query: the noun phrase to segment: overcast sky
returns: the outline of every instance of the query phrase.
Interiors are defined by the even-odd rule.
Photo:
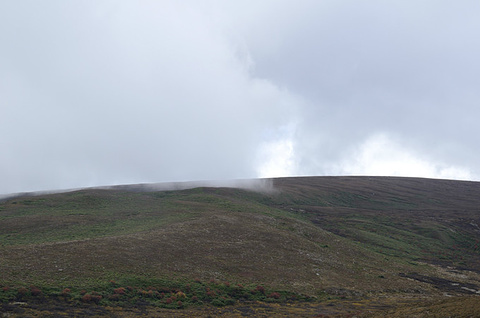
[[[227,179],[305,175],[391,175],[480,180],[480,106],[480,0],[368,1],[347,0],[177,1],[71,0],[0,1],[0,193],[7,193],[129,183]]]

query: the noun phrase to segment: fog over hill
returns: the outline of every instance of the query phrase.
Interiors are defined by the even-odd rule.
[[[70,192],[88,189],[109,189],[139,192],[167,191],[180,190],[202,187],[223,187],[245,189],[260,192],[270,192],[275,191],[272,179],[264,178],[259,178],[257,179],[218,180],[207,180],[183,182],[169,182],[151,183],[135,184],[113,185],[83,188],[59,189],[46,191],[28,192],[5,194],[0,194],[0,201],[15,197],[45,195],[50,194]]]

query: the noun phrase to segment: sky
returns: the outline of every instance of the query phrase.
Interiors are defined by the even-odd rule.
[[[129,0],[24,0],[20,1],[0,1],[0,193],[8,193],[136,183],[219,180],[310,175],[378,175],[480,180],[480,124],[480,89],[480,2],[475,0],[388,0],[265,0],[261,1],[189,0]]]

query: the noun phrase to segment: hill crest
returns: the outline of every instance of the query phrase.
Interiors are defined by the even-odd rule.
[[[444,295],[478,294],[480,289],[480,221],[479,206],[480,182],[388,177],[296,177],[261,180],[270,191],[254,191],[250,189],[230,187],[199,187],[164,191],[145,186],[123,186],[108,188],[94,188],[62,193],[11,198],[0,203],[0,247],[3,257],[0,261],[1,286],[19,286],[26,284],[82,288],[110,280],[155,279],[234,281],[243,284],[262,284],[268,288],[286,290],[318,297],[322,295],[364,295],[375,294]]]

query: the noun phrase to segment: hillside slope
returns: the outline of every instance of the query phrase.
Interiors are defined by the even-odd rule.
[[[339,235],[362,243],[372,249],[383,254],[459,267],[465,267],[479,271],[480,267],[480,197],[480,183],[445,180],[438,180],[414,178],[362,177],[323,177],[321,178],[296,178],[276,180],[275,184],[284,194],[281,204],[288,208],[299,211],[319,227]]]
[[[273,190],[262,192],[231,188],[200,188],[172,191],[134,191],[136,188],[90,189],[66,193],[12,198],[0,203],[0,286],[18,287],[31,285],[55,288],[94,288],[109,281],[150,281],[154,279],[177,281],[200,280],[229,281],[242,284],[263,285],[274,290],[287,290],[321,298],[325,295],[362,296],[381,293],[422,295],[449,294],[475,294],[480,290],[479,209],[480,183],[408,178],[368,177],[304,177],[271,179]]]

